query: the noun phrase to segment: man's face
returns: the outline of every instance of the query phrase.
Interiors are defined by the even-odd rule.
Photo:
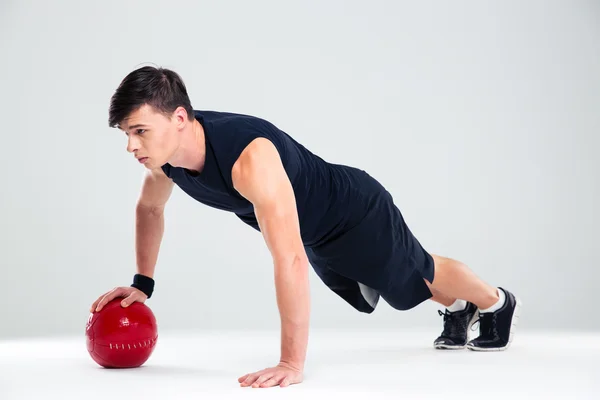
[[[125,132],[128,138],[127,151],[132,153],[145,167],[151,169],[159,167],[165,164],[174,154],[178,146],[178,132],[177,113],[174,113],[172,118],[168,118],[157,112],[150,106],[144,105],[132,113],[120,123],[119,128]]]

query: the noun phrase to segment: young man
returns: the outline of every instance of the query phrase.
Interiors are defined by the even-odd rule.
[[[154,270],[163,234],[165,205],[175,184],[200,203],[234,213],[245,223],[262,233],[273,258],[277,300],[281,321],[281,356],[279,365],[239,377],[240,385],[256,387],[285,386],[302,382],[309,327],[309,307],[308,269],[310,265],[327,286],[359,312],[373,313],[380,297],[397,310],[408,310],[429,299],[446,306],[443,333],[433,342],[437,349],[505,350],[511,343],[521,304],[511,292],[483,282],[461,262],[428,253],[409,230],[390,193],[375,179],[361,169],[326,162],[269,122],[252,116],[222,112],[193,110],[184,83],[175,72],[163,68],[143,67],[125,77],[110,100],[109,125],[123,130],[128,138],[127,150],[148,169],[136,209],[136,241],[137,271],[131,286],[116,288],[102,295],[92,304],[91,312],[100,311],[108,301],[120,296],[124,307],[136,301],[143,302],[151,296],[154,288]],[[467,333],[478,317],[481,335],[467,344]]]

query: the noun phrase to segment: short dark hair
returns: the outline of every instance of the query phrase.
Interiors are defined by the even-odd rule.
[[[194,119],[193,109],[183,80],[175,71],[161,67],[145,66],[131,72],[123,79],[110,100],[109,113],[109,127],[115,127],[131,113],[146,104],[168,117],[180,106],[184,107],[188,114],[189,121]]]

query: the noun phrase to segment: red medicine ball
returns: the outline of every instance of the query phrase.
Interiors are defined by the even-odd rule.
[[[154,350],[158,336],[156,319],[150,308],[143,303],[135,302],[127,307],[121,307],[122,298],[116,298],[111,301],[98,312],[93,312],[88,319],[86,326],[86,337],[87,349],[93,360],[103,367],[108,368],[129,368],[138,367],[146,362]]]

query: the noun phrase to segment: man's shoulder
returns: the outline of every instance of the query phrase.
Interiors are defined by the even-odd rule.
[[[265,118],[254,115],[239,112],[215,110],[205,110],[195,109],[194,114],[197,119],[200,119],[213,124],[220,124],[229,125],[237,123],[244,123],[253,122],[270,124],[270,122]]]

